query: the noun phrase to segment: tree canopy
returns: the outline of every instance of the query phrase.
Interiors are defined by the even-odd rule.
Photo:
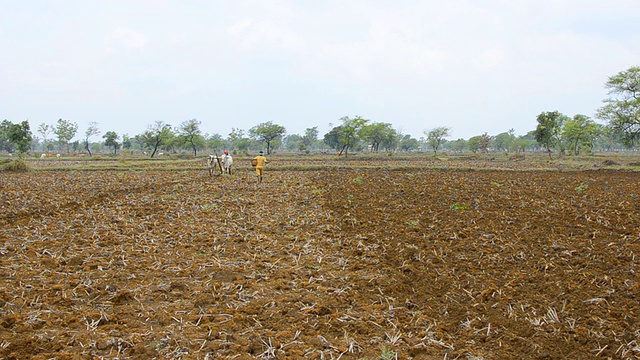
[[[240,151],[247,151],[251,143],[251,139],[247,137],[245,131],[241,129],[236,128],[232,128],[231,132],[228,136],[229,143],[235,148]]]
[[[348,156],[348,151],[350,147],[352,147],[354,143],[357,139],[357,135],[360,129],[370,121],[358,116],[356,116],[352,119],[347,116],[341,118],[342,124],[333,128],[330,132],[326,134],[324,140],[326,144],[336,149],[339,149],[339,155],[345,154],[345,156]]]
[[[593,148],[593,144],[596,138],[599,134],[601,130],[601,126],[586,116],[578,114],[571,119],[566,119],[562,132],[562,139],[566,142],[568,151],[570,151],[573,155],[577,155],[582,148],[588,148],[589,152]]]
[[[9,138],[9,133],[10,129],[13,124],[13,123],[8,120],[4,119],[0,125],[0,150],[9,151],[7,152],[12,152],[14,147]]]
[[[284,135],[286,131],[285,127],[277,124],[275,124],[270,121],[268,122],[262,123],[254,127],[249,130],[249,135],[257,141],[265,143],[267,147],[267,155],[271,153],[271,147],[272,143],[276,140],[281,140]]]
[[[546,149],[551,157],[551,150],[557,146],[562,146],[561,139],[561,133],[564,122],[569,118],[557,111],[551,112],[544,112],[538,115],[537,120],[538,124],[534,133],[535,138],[538,143]],[[560,153],[562,152],[562,148],[560,148]]]
[[[118,142],[119,135],[115,132],[113,131],[109,131],[102,136],[105,140],[105,145],[109,147],[113,147],[114,149],[114,155],[118,154],[117,153],[117,150],[120,144]]]
[[[361,139],[371,145],[371,151],[378,152],[381,145],[385,149],[390,150],[397,144],[397,133],[393,128],[391,123],[372,123],[362,125],[358,133]]]
[[[193,151],[194,157],[198,156],[197,155],[197,150],[203,148],[205,144],[204,138],[200,129],[201,122],[196,119],[193,119],[184,121],[180,126],[179,129],[180,136],[182,143],[190,147]]]
[[[224,145],[224,140],[220,134],[216,133],[207,138],[207,145],[209,149],[213,149],[215,151],[220,150]]]
[[[411,151],[415,150],[419,148],[419,144],[417,139],[414,138],[407,134],[402,136],[399,142],[399,146],[400,150],[405,151]]]
[[[314,127],[305,129],[305,134],[303,135],[301,140],[303,145],[308,149],[312,149],[317,142],[319,133],[318,128],[317,126]]]
[[[448,127],[437,127],[424,133],[427,137],[427,141],[429,145],[433,150],[435,155],[442,142],[446,137],[450,136],[451,129]]]
[[[69,151],[69,142],[73,139],[76,134],[78,130],[78,124],[61,118],[57,121],[57,125],[53,128],[53,132],[57,135],[59,143],[66,146],[67,154]]]
[[[606,104],[598,110],[596,117],[607,122],[615,130],[620,132],[624,136],[624,140],[627,146],[632,146],[640,140],[640,66],[635,66],[610,77],[605,86],[608,90],[609,97],[603,101]]]
[[[141,139],[145,146],[147,146],[153,149],[151,155],[152,159],[157,152],[158,148],[164,144],[169,144],[174,137],[172,130],[171,125],[167,124],[162,121],[157,121],[153,124],[148,126],[148,130],[143,134]]]
[[[26,120],[21,123],[14,124],[7,120],[4,120],[0,125],[0,149],[11,151],[15,148],[21,156],[29,152],[30,144],[33,139],[28,120]]]
[[[496,150],[500,151],[504,151],[508,152],[514,148],[514,143],[516,140],[516,136],[514,135],[515,131],[511,128],[508,132],[504,132],[496,135],[493,142]]]

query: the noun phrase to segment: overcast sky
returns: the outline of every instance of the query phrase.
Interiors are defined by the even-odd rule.
[[[373,122],[391,123],[394,128],[419,139],[425,131],[441,126],[451,127],[451,139],[472,137],[486,132],[493,136],[513,128],[518,136],[535,129],[538,113],[557,110],[568,116],[579,114],[593,116],[607,94],[604,85],[609,76],[640,64],[640,2],[636,0],[267,0],[182,0],[72,1],[0,0],[0,118],[16,123],[28,119],[35,136],[40,123],[54,125],[59,117],[78,123],[80,139],[91,121],[97,122],[100,130],[135,136],[159,119],[176,127],[188,119],[199,119],[204,133],[218,133],[226,138],[233,128],[246,130],[267,120],[285,126],[288,134],[303,134],[306,128],[318,126],[321,138],[342,117],[359,115]]]

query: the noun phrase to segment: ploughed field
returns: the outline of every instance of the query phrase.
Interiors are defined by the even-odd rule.
[[[0,359],[395,359],[528,359],[640,358],[640,173],[602,169],[594,171],[537,171],[352,167],[336,167],[312,170],[267,168],[264,183],[258,186],[247,167],[230,176],[209,176],[203,167],[182,170],[132,171],[38,171],[27,173],[0,173]]]

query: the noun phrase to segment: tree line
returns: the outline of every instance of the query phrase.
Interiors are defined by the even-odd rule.
[[[0,151],[17,152],[22,155],[32,152],[51,152],[55,150],[66,152],[85,152],[90,156],[96,151],[113,150],[114,155],[123,150],[144,152],[153,158],[161,151],[191,151],[195,157],[203,150],[219,151],[225,148],[241,153],[264,148],[269,155],[275,149],[310,153],[314,151],[335,151],[340,155],[348,156],[350,151],[390,152],[401,151],[430,150],[437,154],[437,150],[482,152],[493,151],[518,152],[532,150],[544,150],[551,156],[552,152],[578,154],[596,149],[607,150],[634,148],[640,139],[640,67],[635,66],[610,77],[605,85],[608,97],[603,101],[604,105],[597,110],[596,118],[605,123],[601,124],[585,115],[579,114],[570,117],[558,111],[545,111],[537,116],[537,128],[524,135],[516,136],[513,129],[493,136],[486,133],[466,139],[448,140],[452,130],[447,126],[436,127],[423,132],[424,136],[417,139],[396,130],[391,123],[373,122],[360,116],[340,118],[337,125],[330,124],[331,130],[320,139],[317,126],[306,129],[304,134],[287,134],[284,126],[271,122],[260,123],[247,131],[233,127],[226,139],[219,134],[203,134],[200,121],[196,119],[186,120],[176,127],[161,121],[150,124],[145,132],[134,136],[108,131],[102,135],[102,141],[93,141],[94,137],[101,135],[97,122],[90,123],[81,140],[72,141],[78,134],[78,123],[60,118],[55,125],[41,124],[36,129],[38,136],[34,137],[28,120],[15,124],[7,120],[0,123]]]

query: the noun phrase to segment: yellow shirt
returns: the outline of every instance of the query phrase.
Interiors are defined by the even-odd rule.
[[[258,156],[254,158],[257,162],[256,168],[263,168],[266,163],[268,163],[268,161],[266,157],[262,156]]]

